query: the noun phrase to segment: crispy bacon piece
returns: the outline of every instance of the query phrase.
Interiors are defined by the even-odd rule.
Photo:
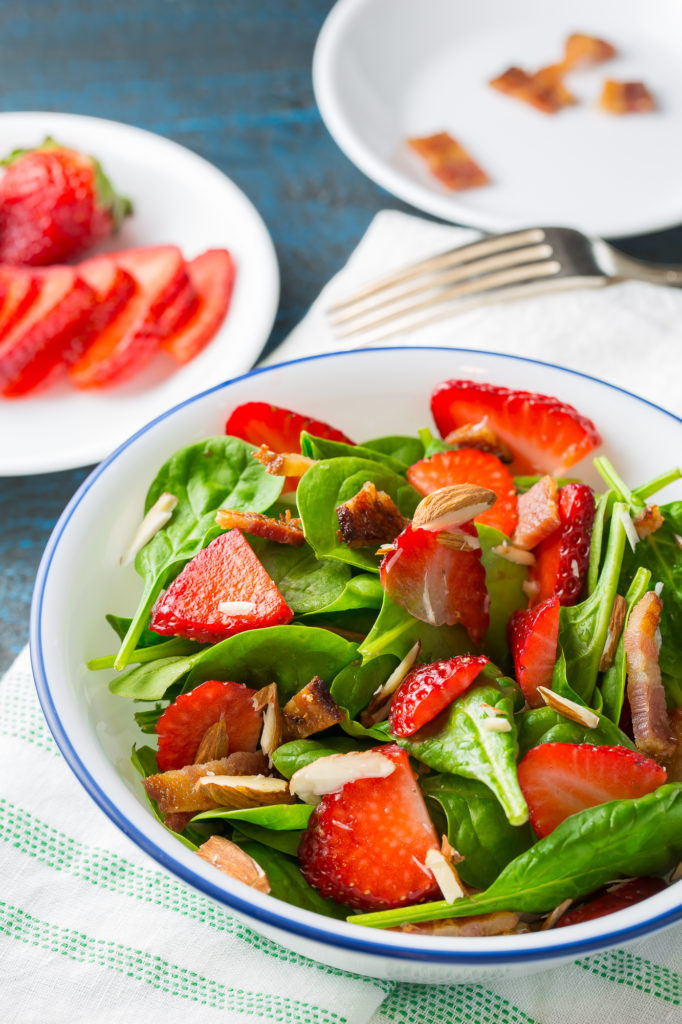
[[[294,546],[302,546],[305,541],[300,519],[287,518],[286,513],[278,520],[260,513],[247,512],[235,510],[219,509],[216,514],[216,522],[224,529],[228,530],[237,528],[248,534],[272,540],[278,543],[288,544]]]
[[[225,837],[213,835],[196,850],[197,855],[231,877],[267,895],[271,889],[267,874],[254,859],[233,842]]]
[[[639,538],[643,539],[655,532],[661,527],[664,521],[664,517],[661,513],[658,505],[647,506],[636,514],[633,518],[633,523]]]
[[[285,740],[303,739],[330,727],[343,719],[343,712],[333,700],[325,683],[319,676],[316,676],[289,700],[282,710]]]
[[[467,423],[451,431],[444,439],[446,443],[461,448],[473,448],[496,455],[503,463],[512,464],[514,457],[509,447],[496,435],[485,418],[477,423]]]
[[[489,84],[498,91],[527,103],[536,109],[547,114],[554,114],[562,108],[575,102],[574,97],[564,85],[562,79],[563,70],[561,65],[552,65],[531,74],[518,67],[511,67],[501,75],[491,80]]]
[[[519,519],[512,540],[515,545],[526,550],[530,550],[557,530],[561,524],[559,511],[557,482],[553,477],[546,475],[536,482],[526,493],[519,495],[517,506]]]
[[[176,812],[164,815],[164,825],[171,830],[179,834],[183,832],[193,817],[195,812]]]
[[[481,186],[489,183],[488,175],[472,158],[462,145],[446,132],[441,132],[431,136],[407,139],[407,143],[412,150],[425,160],[429,170],[445,187],[451,190],[462,190]]]
[[[272,475],[301,478],[316,461],[297,452],[279,453],[271,450],[266,444],[262,444],[257,451],[252,453],[256,460],[260,462],[268,473]]]
[[[389,495],[382,491],[378,491],[373,482],[367,482],[356,495],[347,502],[337,507],[336,512],[340,528],[337,532],[338,541],[352,548],[374,546],[392,542],[404,528],[406,521]]]
[[[656,104],[653,96],[643,82],[621,82],[607,79],[604,83],[599,105],[602,109],[614,115],[649,112],[656,109]]]
[[[199,779],[207,776],[228,775],[248,775],[263,774],[268,771],[267,761],[261,752],[246,752],[240,751],[221,759],[155,774],[143,780],[143,785],[148,796],[157,802],[161,814],[174,814],[180,812],[197,812],[216,808],[219,805],[204,792],[197,792],[195,788]]]
[[[490,914],[474,916],[466,918],[452,918],[414,924],[406,924],[394,930],[432,936],[481,937],[495,935],[509,934],[515,931],[519,922],[519,914],[504,911]]]
[[[658,631],[663,601],[651,590],[632,608],[624,635],[627,671],[627,691],[632,717],[633,732],[636,745],[643,753],[656,759],[671,757],[675,750],[675,739],[672,733],[658,659],[660,635]]]
[[[614,57],[617,52],[615,47],[606,41],[581,33],[574,33],[567,38],[565,45],[565,53],[563,65],[566,70],[582,65],[591,65],[603,62]]]

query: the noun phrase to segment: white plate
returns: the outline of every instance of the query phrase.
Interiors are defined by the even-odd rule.
[[[327,127],[347,156],[375,182],[415,206],[445,219],[497,232],[525,225],[563,225],[605,236],[621,236],[660,229],[682,221],[682,62],[680,58],[682,7],[677,0],[514,0],[339,0],[324,25],[316,47],[313,69],[316,98]],[[532,70],[560,59],[564,37],[576,30],[606,38],[618,48],[620,56],[595,68],[570,74],[567,81],[579,104],[549,117],[488,87],[487,81],[513,64]],[[428,135],[447,130],[462,143],[489,174],[492,185],[453,194],[438,183],[404,144],[407,137]],[[661,105],[656,113],[615,117],[594,108],[606,77],[622,80],[644,80]]]
[[[64,383],[27,398],[12,400],[0,399],[0,476],[32,474],[73,468],[99,461],[138,428],[168,408],[213,384],[249,370],[260,354],[274,322],[279,295],[279,275],[274,247],[261,217],[240,189],[214,166],[182,146],[152,133],[119,123],[77,115],[32,112],[0,114],[0,154],[42,142],[46,135],[98,157],[118,191],[132,198],[135,211],[115,237],[97,251],[121,249],[139,245],[178,244],[187,260],[210,248],[229,248],[238,266],[234,291],[227,319],[211,343],[185,367],[173,367],[170,360],[156,359],[145,371],[123,386],[92,392],[79,392]]]
[[[266,368],[197,396],[148,425],[90,475],[66,508],[52,534],[39,569],[32,603],[31,656],[39,697],[49,725],[74,774],[112,821],[165,869],[242,915],[253,927],[286,947],[345,970],[404,981],[452,983],[531,973],[661,928],[682,916],[682,883],[621,912],[564,929],[483,939],[428,937],[362,928],[311,913],[258,893],[199,860],[153,818],[130,760],[131,745],[150,742],[134,725],[132,702],[111,695],[107,683],[113,672],[88,672],[85,661],[114,649],[113,634],[104,619],[105,612],[127,613],[138,601],[142,583],[132,566],[120,569],[119,558],[139,521],[145,493],[159,466],[176,450],[223,429],[226,413],[244,401],[262,400],[324,418],[357,440],[397,431],[412,433],[431,422],[428,399],[435,385],[453,376],[557,395],[594,420],[614,465],[630,485],[645,481],[676,464],[682,444],[682,420],[609,384],[561,368],[512,356],[454,349],[397,348],[329,354]],[[662,502],[682,498],[680,482],[660,493]],[[598,479],[588,460],[571,470],[578,476]]]

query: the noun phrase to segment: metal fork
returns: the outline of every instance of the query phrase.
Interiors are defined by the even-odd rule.
[[[477,306],[538,293],[580,287],[596,287],[623,280],[640,280],[659,285],[682,286],[682,268],[645,263],[625,255],[599,238],[591,238],[573,229],[553,227],[528,229],[501,235],[489,236],[418,262],[371,283],[327,310],[332,327],[338,338],[349,338],[372,334],[372,342],[443,319]]]

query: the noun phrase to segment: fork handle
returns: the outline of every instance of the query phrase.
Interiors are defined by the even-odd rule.
[[[612,262],[612,270],[614,277],[625,280],[638,280],[658,285],[682,287],[682,267],[645,262],[626,255],[609,245],[609,256]]]

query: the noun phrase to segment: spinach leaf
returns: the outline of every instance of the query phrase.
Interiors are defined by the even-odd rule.
[[[518,729],[519,757],[523,758],[530,749],[545,743],[555,742],[612,746],[623,746],[633,750],[636,749],[630,738],[617,727],[608,717],[600,715],[600,721],[597,727],[591,729],[570,720],[548,707],[526,710],[516,717]]]
[[[389,927],[402,923],[468,916],[505,910],[530,913],[546,913],[567,898],[577,899],[586,896],[613,879],[661,874],[677,862],[682,854],[682,784],[669,784],[639,799],[613,801],[584,810],[567,818],[549,835],[510,862],[489,888],[475,897],[450,903],[440,901],[400,910],[357,916],[349,919],[355,923],[378,927]]]
[[[200,657],[200,653],[183,657],[171,657],[156,660],[150,663],[144,663],[109,682],[109,689],[114,695],[147,701],[155,701],[161,699],[173,684],[184,681],[196,660]]]
[[[204,649],[205,645],[200,644],[182,637],[173,637],[169,639],[159,637],[163,642],[137,647],[130,654],[129,663],[136,664],[144,664],[156,661],[163,658],[173,657],[182,657]],[[87,664],[88,669],[94,671],[113,668],[115,664],[116,656],[111,655],[89,660]]]
[[[590,553],[586,585],[586,592],[589,597],[595,589],[599,578],[604,532],[607,514],[612,503],[612,495],[608,492],[604,494],[597,495],[595,502],[595,515],[593,523],[590,545]]]
[[[651,580],[651,571],[640,567],[635,574],[626,595],[627,611],[621,635],[619,639],[613,663],[603,676],[599,689],[596,693],[601,693],[604,714],[615,723],[619,723],[624,700],[626,685],[626,658],[624,644],[624,634],[631,610],[634,606],[644,595],[649,588]]]
[[[454,448],[441,439],[434,436],[428,428],[424,428],[417,431],[424,448],[424,453],[423,458],[427,459],[437,453],[450,451]]]
[[[327,559],[318,559],[309,544],[299,547],[278,543],[260,538],[249,537],[249,543],[293,612],[298,615],[320,611],[340,600],[351,577],[351,568],[341,562]]]
[[[280,852],[250,839],[243,839],[235,835],[234,841],[261,866],[266,873],[271,886],[271,895],[293,905],[342,920],[347,914],[349,909],[319,895],[316,890],[309,886],[301,874],[296,861]]]
[[[370,460],[383,466],[398,474],[404,474],[407,468],[406,464],[388,454],[360,445],[353,445],[315,436],[303,431],[301,435],[301,450],[303,455],[318,460],[326,460],[343,457],[357,458]]]
[[[362,663],[357,659],[341,670],[333,680],[330,690],[332,698],[340,705],[348,711],[350,717],[354,717],[360,710],[366,707],[377,688],[384,684],[398,664],[397,658],[392,655],[383,655]]]
[[[249,822],[241,821],[235,827],[237,831],[235,838],[243,835],[249,839],[254,840],[273,850],[286,854],[291,857],[296,857],[303,833],[303,830],[295,830],[281,831],[271,830]]]
[[[252,456],[254,447],[237,438],[223,436],[208,439],[176,452],[160,469],[147,494],[144,511],[145,515],[165,491],[179,499],[169,523],[136,555],[135,568],[144,580],[143,595],[117,655],[115,667],[119,670],[125,668],[147,621],[150,612],[162,589],[172,581],[186,564],[223,531],[215,522],[215,512],[221,507],[258,512],[265,511],[280,494],[285,479],[266,473],[262,465]]]
[[[599,664],[607,635],[611,612],[618,586],[626,539],[621,513],[626,507],[621,503],[614,503],[606,554],[596,587],[586,600],[573,606],[562,606],[560,614],[559,642],[565,658],[565,674],[569,684],[582,700],[589,704],[596,684]],[[555,667],[555,676],[551,687],[560,693],[561,667]]]
[[[106,614],[105,619],[114,631],[117,637],[122,641],[125,637],[131,625],[132,619],[128,617],[124,617],[113,614]],[[138,649],[161,644],[165,642],[167,638],[145,627],[142,631],[137,642]]]
[[[348,580],[340,594],[331,603],[308,612],[308,616],[313,614],[326,616],[359,609],[380,609],[384,593],[382,585],[377,577],[369,573],[359,573]],[[330,563],[345,571],[347,567],[341,563]]]
[[[508,863],[531,846],[536,840],[529,823],[519,827],[510,825],[497,799],[485,785],[474,780],[449,774],[440,774],[420,779],[421,788],[429,801],[437,801],[444,811],[447,821],[447,832],[450,843],[465,859],[457,865],[458,872],[466,884],[483,890],[490,885]]]
[[[511,825],[523,825],[528,819],[528,809],[519,785],[516,768],[517,739],[511,698],[492,685],[485,684],[472,687],[458,698],[434,720],[408,739],[398,739],[397,742],[416,758],[437,771],[459,775],[479,781],[487,786],[499,800]],[[488,704],[504,713],[512,725],[512,731],[504,733],[489,730],[484,726],[490,715],[482,704]]]
[[[190,673],[184,688],[188,691],[206,680],[216,679],[237,681],[257,689],[277,681],[281,703],[285,702],[318,674],[329,686],[338,672],[356,657],[356,645],[329,631],[309,626],[290,624],[246,631],[235,635],[191,658]]]
[[[298,504],[306,538],[320,558],[334,558],[372,572],[379,572],[379,561],[372,548],[352,548],[340,543],[337,537],[339,526],[335,508],[357,494],[366,482],[373,482],[379,490],[385,491],[395,502],[403,515],[411,517],[421,497],[403,477],[377,462],[359,458],[341,457],[318,462],[309,469],[301,479],[297,491]]]
[[[363,447],[370,450],[374,453],[378,452],[392,457],[407,467],[424,458],[424,446],[421,440],[417,437],[397,435],[391,435],[363,442]]]
[[[346,711],[346,717],[339,723],[342,730],[348,735],[357,739],[373,741],[375,746],[377,742],[385,743],[394,741],[390,731],[388,721],[384,721],[368,727],[363,726],[361,723],[351,718]]]
[[[421,640],[420,660],[426,663],[472,652],[472,645],[463,627],[457,626],[434,627],[415,618],[401,606],[395,603],[384,593],[381,610],[369,634],[359,647],[359,651],[365,659],[371,659],[383,654],[393,654],[401,661],[417,640]]]
[[[280,830],[300,830],[306,827],[313,809],[311,805],[301,803],[297,804],[283,804],[236,809],[219,808],[199,813],[194,817],[193,821],[215,818],[223,819],[228,821],[249,822],[260,826],[264,829]]]
[[[367,745],[346,737],[332,737],[322,741],[309,739],[296,740],[280,745],[273,753],[272,757],[275,768],[286,778],[290,779],[296,771],[321,757],[358,750],[366,749]]]
[[[155,703],[153,708],[148,709],[144,711],[134,712],[134,717],[137,725],[141,732],[148,734],[154,734],[156,731],[156,725],[161,715],[167,706],[167,704],[163,704]]]
[[[481,546],[482,563],[486,574],[486,586],[490,600],[490,624],[483,643],[483,650],[495,663],[508,669],[512,669],[511,658],[507,642],[507,624],[513,612],[527,606],[528,600],[521,586],[528,577],[528,568],[512,562],[496,554],[492,549],[507,539],[502,532],[484,524],[477,524],[476,528]]]

